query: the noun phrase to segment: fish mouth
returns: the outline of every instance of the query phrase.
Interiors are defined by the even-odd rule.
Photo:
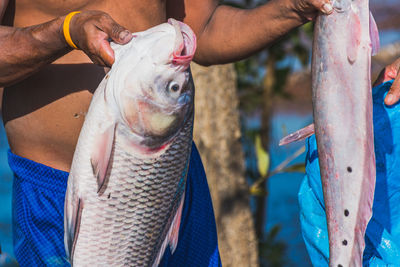
[[[176,37],[173,55],[172,63],[176,65],[181,65],[185,67],[188,67],[194,56],[197,44],[196,36],[192,29],[186,24],[171,18],[167,22],[174,27],[176,32]]]

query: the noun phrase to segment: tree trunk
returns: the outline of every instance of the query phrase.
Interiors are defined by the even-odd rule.
[[[275,76],[276,75],[275,70],[276,59],[273,53],[269,53],[268,57],[264,68],[268,70],[265,76],[263,81],[262,106],[261,127],[260,131],[262,146],[269,154],[270,131],[270,127],[272,104],[273,89],[275,85],[276,81]],[[267,210],[266,199],[266,195],[255,196],[256,201],[255,222],[255,229],[256,233],[260,238],[264,237],[264,227],[266,219]],[[258,186],[261,188],[266,190],[267,178]]]
[[[196,87],[194,139],[200,152],[206,172],[213,202],[217,225],[219,246],[223,266],[252,266],[258,266],[258,248],[254,225],[249,204],[249,193],[244,174],[244,157],[240,140],[241,133],[239,121],[238,100],[236,86],[236,74],[232,65],[213,66],[206,68],[192,63],[192,70]]]

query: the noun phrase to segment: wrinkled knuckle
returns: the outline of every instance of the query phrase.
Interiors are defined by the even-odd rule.
[[[90,23],[85,23],[81,26],[83,30],[85,33],[90,33],[91,31],[92,26],[91,25]]]
[[[103,12],[102,11],[96,10],[88,10],[81,12],[89,15],[93,15],[91,16],[96,15],[98,14]]]
[[[122,30],[123,32],[123,28],[119,25],[115,23],[114,23],[111,28],[111,33],[113,37],[119,39],[119,35]]]
[[[94,55],[98,54],[98,50],[99,50],[98,46],[95,41],[94,43],[92,40],[92,42],[88,42],[86,46],[86,49],[89,54]]]
[[[108,24],[112,21],[112,19],[110,15],[106,13],[103,13],[101,14],[99,19],[101,23]]]

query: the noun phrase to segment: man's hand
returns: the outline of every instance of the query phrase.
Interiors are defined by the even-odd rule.
[[[333,8],[330,0],[292,0],[293,5],[295,10],[299,15],[307,20],[312,20],[317,16],[318,12],[321,12],[325,14],[330,14],[333,12]]]
[[[375,82],[373,86],[376,86],[380,84],[390,80],[395,79],[389,91],[384,100],[385,105],[392,105],[396,103],[397,103],[400,98],[400,58],[399,58],[391,64],[387,66],[383,69]]]
[[[94,63],[105,66],[111,66],[114,62],[114,52],[111,48],[109,42],[110,39],[119,44],[127,44],[132,38],[132,34],[127,30],[116,22],[106,13],[99,11],[84,11],[84,12],[74,15],[71,20],[70,25],[70,30],[71,38],[78,48],[84,51]]]
[[[16,27],[0,26],[0,68],[0,87],[8,86],[19,81],[27,77],[42,67],[67,54],[71,49],[64,37],[63,30],[64,17],[58,17],[50,21],[41,24],[24,27]],[[69,30],[72,41],[77,47],[85,52],[94,63],[105,66],[111,66],[114,62],[114,53],[109,44],[109,40],[122,44],[129,42],[132,38],[130,32],[113,20],[110,16],[103,12],[97,11],[84,11],[73,16],[69,24]]]

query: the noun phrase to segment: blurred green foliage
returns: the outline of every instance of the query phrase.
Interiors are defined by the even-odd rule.
[[[280,95],[284,97],[288,97],[283,90],[289,75],[300,68],[307,68],[310,62],[312,33],[313,27],[313,23],[308,23],[294,30],[290,33],[282,38],[270,47],[247,59],[235,63],[235,67],[237,74],[237,83],[239,91],[240,103],[241,111],[250,112],[258,110],[264,104],[262,96],[264,88],[264,81],[269,72],[274,73],[274,82],[272,90],[272,95]],[[275,62],[274,66],[274,70],[268,70],[267,65],[268,60],[272,60]]]
[[[257,134],[255,141],[255,147],[257,159],[257,165],[260,176],[263,177],[267,176],[268,171],[270,162],[269,154],[267,152],[262,146],[261,141],[261,137],[258,135]]]

